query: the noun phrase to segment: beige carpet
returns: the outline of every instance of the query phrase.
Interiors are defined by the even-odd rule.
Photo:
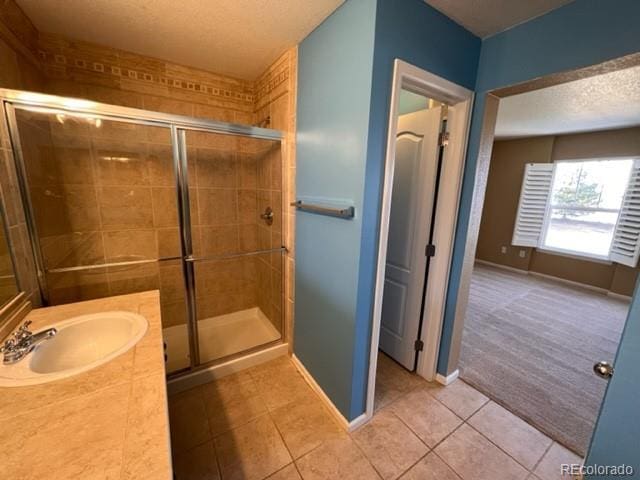
[[[613,361],[628,309],[628,302],[610,298],[605,295],[549,280],[476,264],[473,275],[468,310],[464,329],[460,362],[460,377],[560,443],[583,456],[586,452],[607,382],[593,374],[592,367],[598,360]]]

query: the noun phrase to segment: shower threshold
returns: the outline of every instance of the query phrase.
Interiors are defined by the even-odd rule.
[[[198,320],[198,330],[200,353],[200,358],[203,363],[230,356],[281,339],[281,335],[258,306],[253,308],[214,317]],[[163,329],[163,335],[166,346],[167,361],[166,366],[167,372],[175,371],[189,366],[188,335],[186,325],[177,325]]]

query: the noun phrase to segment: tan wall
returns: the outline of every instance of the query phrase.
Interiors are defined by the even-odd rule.
[[[505,141],[498,141],[494,143],[483,210],[476,256],[481,259],[525,270],[529,267],[532,249],[512,246],[513,229],[519,200],[522,179],[526,163],[540,163],[549,161],[553,145],[553,137],[538,137],[534,138]],[[527,253],[524,259],[519,256],[520,249]],[[507,247],[506,255],[501,253],[501,247]]]
[[[215,250],[221,248],[259,248],[285,245],[289,251],[284,257],[270,255],[255,259],[255,272],[239,261],[235,267],[242,275],[229,274],[230,264],[221,270],[220,276],[234,276],[232,290],[244,293],[231,295],[229,289],[220,293],[219,303],[209,296],[209,305],[217,305],[217,310],[202,308],[207,311],[222,313],[218,305],[245,306],[249,304],[247,297],[255,299],[280,330],[283,316],[287,322],[286,333],[290,334],[293,311],[294,229],[295,210],[288,206],[295,194],[295,111],[297,48],[288,50],[256,80],[241,80],[101,46],[37,32],[15,6],[0,13],[0,33],[7,28],[8,18],[21,20],[15,25],[28,25],[14,28],[19,34],[15,43],[28,53],[41,73],[41,82],[17,82],[16,78],[31,70],[23,65],[8,71],[3,86],[81,98],[112,104],[245,124],[258,124],[285,131],[285,138],[281,149],[255,152],[262,159],[256,163],[257,184],[253,187],[233,183],[217,184],[222,189],[234,190],[229,208],[250,204],[256,215],[268,204],[274,209],[276,217],[273,226],[268,228],[254,220],[253,226],[241,224],[239,209],[229,225],[198,225],[198,235]],[[159,287],[163,290],[177,286],[176,278],[166,279],[151,271],[152,267],[140,268],[139,275],[121,274],[121,287],[128,291]],[[92,282],[102,286],[79,290],[90,297],[111,294],[118,290],[108,278],[114,275],[104,271],[106,282]],[[144,227],[154,231],[153,236],[147,233],[150,244],[145,253],[161,247],[161,239],[166,242],[172,236],[160,235],[156,230],[161,227],[147,222]],[[126,146],[120,145],[126,152],[148,158],[153,142],[143,142]],[[171,323],[182,322],[174,295],[168,295],[171,301],[163,302]],[[259,166],[269,164],[269,185],[261,184]],[[230,167],[239,173],[243,163],[239,154]],[[200,144],[192,153],[194,159],[207,154]],[[132,243],[137,250],[143,250],[141,237]],[[0,67],[11,62],[3,54],[0,58]],[[195,198],[201,197],[199,189],[209,187],[198,184]],[[224,227],[229,233],[221,236],[219,230]],[[120,185],[129,189],[141,185]],[[150,190],[161,187],[145,184]],[[96,157],[97,149],[92,147],[92,155]],[[12,0],[5,0],[5,4],[13,4]]]
[[[553,276],[601,288],[618,294],[632,295],[639,270],[614,263],[610,264],[552,254],[529,248],[512,246],[511,242],[525,163],[544,163],[566,159],[594,158],[608,156],[640,155],[640,127],[578,134],[495,141],[493,150],[476,258],[494,263]],[[507,246],[507,254],[501,254],[501,246]],[[525,258],[518,257],[521,250],[526,252]]]

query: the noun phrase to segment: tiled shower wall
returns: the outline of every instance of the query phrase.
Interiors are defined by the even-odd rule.
[[[26,19],[17,5],[8,0],[3,0],[0,4],[0,52],[0,87],[30,90],[43,90],[46,82],[33,52],[38,37],[34,26]],[[16,263],[16,273],[21,290],[26,292],[28,299],[37,305],[39,297],[36,293],[38,288],[25,219],[19,194],[10,141],[4,115],[0,115],[0,197],[5,208],[9,233],[9,239]]]
[[[104,47],[37,32],[10,0],[4,0],[3,10],[0,14],[0,37],[11,35],[14,41],[12,46],[14,51],[23,51],[30,60],[19,67],[18,71],[34,70],[42,80],[42,84],[31,82],[17,84],[1,79],[0,86],[25,89],[88,99],[111,104],[201,117],[245,124],[260,124],[284,131],[286,136],[282,145],[281,156],[281,184],[256,189],[256,195],[265,200],[268,191],[269,203],[280,200],[280,205],[274,205],[276,220],[268,244],[274,245],[279,234],[289,251],[284,262],[284,310],[274,315],[284,315],[286,322],[285,335],[290,337],[293,311],[294,231],[294,211],[288,205],[294,198],[295,164],[295,100],[297,57],[296,47],[287,51],[255,81],[244,81]],[[261,258],[257,260],[256,300],[265,312],[273,312],[276,297],[282,290],[275,281],[280,269],[278,262]],[[256,241],[260,247],[267,245],[267,237],[264,227],[256,225]],[[133,279],[126,288],[132,291],[150,284]],[[162,289],[177,287],[177,282],[165,282],[159,277]],[[167,314],[175,321],[181,321],[176,314]],[[266,300],[264,292],[269,292],[271,307]],[[278,223],[278,211],[282,212]]]

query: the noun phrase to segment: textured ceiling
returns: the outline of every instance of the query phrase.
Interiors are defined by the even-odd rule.
[[[574,0],[424,0],[429,4],[455,21],[479,37],[483,38],[500,32],[569,3]]]
[[[640,66],[614,72],[508,97],[500,100],[496,130],[496,138],[509,138],[621,128],[640,125]]]
[[[239,78],[253,80],[267,68],[286,49],[297,44],[345,0],[180,0],[63,0],[16,0],[39,30],[99,44]]]

